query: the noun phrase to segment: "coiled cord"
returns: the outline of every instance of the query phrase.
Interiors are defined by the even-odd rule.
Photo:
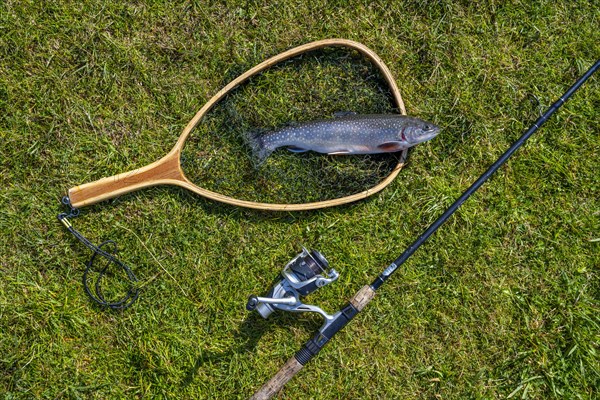
[[[71,234],[92,251],[92,255],[85,268],[82,280],[85,291],[92,300],[102,307],[117,310],[122,310],[127,308],[132,305],[139,296],[139,290],[137,286],[138,279],[129,266],[120,261],[116,256],[117,252],[117,246],[115,242],[111,240],[106,241],[97,246],[90,241],[73,227],[69,219],[79,215],[79,210],[71,207],[69,197],[64,197],[62,203],[70,207],[70,213],[59,213],[58,219],[67,229]],[[110,274],[110,268],[111,264],[119,270],[124,271],[129,283],[127,291],[125,295],[119,299],[115,300],[107,300],[104,295],[101,289],[101,281]],[[97,276],[94,280],[91,276],[92,272],[97,272]],[[104,261],[103,265],[97,268],[97,264],[102,262]],[[89,287],[93,285],[93,290]]]

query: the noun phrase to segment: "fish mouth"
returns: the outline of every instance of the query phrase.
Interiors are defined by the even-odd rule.
[[[415,139],[415,144],[424,142],[430,140],[434,138],[440,133],[440,129],[438,128],[430,131],[424,132],[416,138]]]

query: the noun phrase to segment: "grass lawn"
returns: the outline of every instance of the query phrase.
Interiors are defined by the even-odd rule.
[[[305,299],[332,313],[395,258],[600,56],[600,8],[591,1],[377,2],[224,2],[10,1],[0,3],[0,398],[62,399],[163,398],[247,398],[313,335],[322,322],[317,315],[274,314],[267,321],[244,309],[249,294],[264,294],[283,266],[304,246],[320,250],[341,275],[340,280]],[[597,398],[600,385],[600,130],[600,79],[597,74],[380,289],[374,301],[283,389],[280,399]],[[149,188],[85,208],[72,224],[96,244],[112,238],[119,243],[119,257],[132,267],[142,284],[140,299],[125,311],[103,310],[85,295],[80,277],[91,254],[57,222],[61,199],[70,187],[144,166],[167,153],[196,111],[227,82],[266,58],[309,41],[336,37],[365,43],[381,57],[395,77],[409,113],[442,126],[440,136],[409,151],[409,163],[389,187],[367,200],[335,208],[303,213],[260,212],[223,205],[175,187]],[[197,131],[197,137],[220,125],[232,130],[326,117],[336,111],[391,112],[384,84],[355,53],[340,50],[319,52],[260,76],[223,101]],[[327,156],[276,153],[271,162],[288,159],[324,160]],[[230,158],[215,166],[224,172],[239,164]],[[202,140],[190,158],[203,160]],[[202,177],[202,163],[189,168]]]

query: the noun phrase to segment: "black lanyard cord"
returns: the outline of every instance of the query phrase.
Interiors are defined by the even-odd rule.
[[[74,237],[91,250],[93,254],[87,264],[83,274],[83,285],[86,292],[92,300],[102,307],[118,310],[122,310],[128,308],[139,297],[139,290],[137,286],[138,279],[129,266],[120,261],[116,256],[117,252],[117,246],[115,242],[111,240],[105,241],[98,246],[95,245],[72,226],[70,219],[79,216],[79,210],[71,207],[69,197],[64,197],[62,203],[70,207],[70,213],[59,213],[58,219]],[[118,300],[107,300],[104,295],[101,289],[101,283],[102,279],[111,274],[111,265],[119,270],[124,271],[129,282],[129,287],[126,294]],[[91,285],[93,280],[91,276],[92,272],[96,272],[97,276],[93,285]]]

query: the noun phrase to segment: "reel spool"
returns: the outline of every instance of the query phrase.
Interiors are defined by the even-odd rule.
[[[304,304],[300,301],[300,297],[308,295],[316,290],[333,282],[338,279],[339,275],[335,269],[330,269],[324,277],[325,272],[329,267],[329,263],[320,252],[313,250],[309,252],[305,247],[302,252],[292,259],[284,268],[281,274],[281,280],[275,284],[265,297],[250,296],[245,309],[252,311],[256,310],[265,320],[276,310],[292,312],[315,312],[320,314],[324,317],[326,322],[334,318],[317,306]]]

